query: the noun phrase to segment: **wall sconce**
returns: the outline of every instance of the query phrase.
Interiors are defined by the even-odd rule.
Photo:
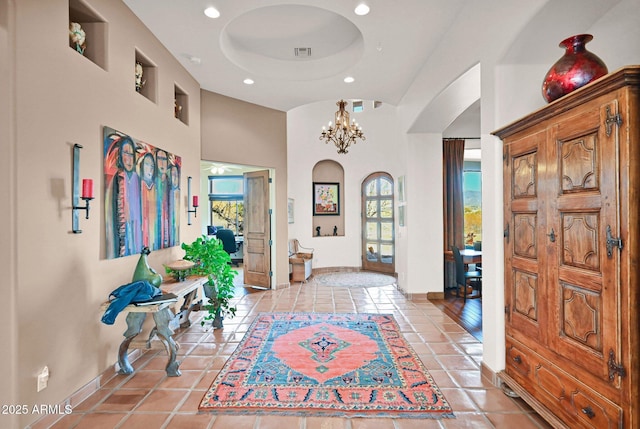
[[[188,225],[191,225],[191,221],[190,214],[193,213],[195,218],[196,216],[197,218],[197,212],[196,210],[199,205],[198,197],[197,195],[191,196],[191,183],[192,177],[188,175],[187,200]],[[190,202],[192,202],[193,209],[190,209],[189,206]]]
[[[73,149],[73,166],[72,189],[72,232],[77,234],[83,232],[79,228],[79,210],[86,210],[86,219],[89,219],[90,202],[93,198],[93,179],[82,179],[82,194],[80,194],[80,177],[79,172],[80,150],[82,146],[78,144],[74,144]],[[85,201],[85,206],[79,206],[79,200],[81,199]]]

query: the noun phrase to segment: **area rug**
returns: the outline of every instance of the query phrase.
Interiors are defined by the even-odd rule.
[[[377,287],[391,285],[396,283],[395,277],[387,275],[376,273],[360,271],[361,272],[337,272],[314,275],[315,282],[322,285],[331,286],[354,287]]]
[[[256,318],[235,351],[226,363],[204,396],[199,406],[201,412],[237,414],[263,414],[270,413],[312,416],[426,418],[453,417],[452,409],[419,358],[401,334],[397,323],[391,314],[261,313]]]

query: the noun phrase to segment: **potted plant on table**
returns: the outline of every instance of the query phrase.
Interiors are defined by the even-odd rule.
[[[234,294],[234,286],[233,281],[238,272],[231,269],[231,259],[229,255],[223,248],[222,242],[216,238],[203,235],[190,244],[184,243],[181,246],[185,253],[184,259],[196,263],[190,272],[193,274],[208,277],[208,281],[203,287],[209,303],[202,306],[210,313],[205,318],[202,324],[207,320],[212,320],[214,329],[223,328],[222,321],[223,317],[234,317],[237,309],[230,304]]]

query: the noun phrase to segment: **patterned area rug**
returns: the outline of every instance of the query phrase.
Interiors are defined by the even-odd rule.
[[[418,357],[402,335],[393,315],[375,314],[292,313],[261,313],[254,321],[249,330],[202,399],[198,410],[218,413],[253,414],[276,413],[289,415],[359,417],[436,418],[453,417],[452,409]]]
[[[357,287],[375,287],[391,285],[396,283],[395,277],[377,273],[360,271],[362,272],[338,272],[314,275],[314,279],[316,283],[328,286]]]

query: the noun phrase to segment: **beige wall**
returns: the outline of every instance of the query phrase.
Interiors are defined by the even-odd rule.
[[[275,195],[270,195],[274,201],[272,218],[275,223],[276,236],[273,237],[275,249],[272,253],[272,268],[274,275],[273,286],[288,284],[287,203],[287,144],[286,113],[256,105],[203,90],[201,96],[202,160],[216,161],[270,168],[275,171],[274,183]]]
[[[14,10],[13,1],[0,0],[0,153],[0,181],[3,185],[0,189],[0,258],[3,262],[2,279],[0,283],[0,293],[3,298],[3,309],[0,313],[0,342],[3,346],[0,355],[0,377],[1,383],[0,404],[17,404],[16,374],[14,370],[17,362],[16,301],[16,273],[14,248],[15,238],[13,221],[15,211],[13,201],[15,194],[15,133],[13,109],[14,105],[14,70],[11,66],[13,62],[14,48],[13,42]],[[18,416],[2,416],[0,420],[1,426],[12,427],[17,425]]]
[[[186,189],[187,175],[199,181],[200,139],[200,89],[198,84],[138,20],[123,3],[110,0],[93,0],[87,3],[108,23],[108,43],[106,69],[101,68],[68,47],[68,0],[21,0],[15,3],[15,32],[7,29],[7,0],[0,1],[0,101],[0,138],[4,155],[0,160],[3,184],[0,203],[3,261],[9,261],[3,272],[3,296],[8,297],[0,321],[4,351],[0,367],[15,374],[16,386],[1,390],[15,404],[57,404],[114,364],[126,325],[122,314],[111,327],[101,323],[99,307],[113,289],[130,281],[138,256],[104,260],[104,220],[102,166],[102,127],[109,126],[183,157],[182,189]],[[96,199],[92,202],[91,219],[80,218],[81,235],[71,233],[71,156],[73,143],[82,144],[80,176],[94,179]],[[148,100],[134,90],[134,64],[136,47],[157,65],[157,103]],[[189,126],[173,117],[174,83],[189,94]],[[153,252],[150,259],[152,267],[163,273],[162,264],[182,256],[181,250],[175,247]],[[193,240],[199,233],[197,225],[187,226],[186,211],[182,210],[180,237],[182,241]],[[36,373],[46,364],[50,371],[49,387],[36,394]],[[11,85],[11,70],[7,71],[6,63],[15,65],[15,85]],[[20,418],[20,427],[40,416],[28,415]],[[10,42],[15,37],[15,61],[11,61]],[[0,427],[9,427],[4,417],[0,415]],[[16,308],[15,320],[4,320]],[[4,241],[8,233],[15,237],[15,250],[11,239]],[[11,96],[5,97],[13,89],[16,95],[14,104]],[[15,168],[9,163],[15,151]],[[16,296],[15,308],[10,299],[14,292]]]

